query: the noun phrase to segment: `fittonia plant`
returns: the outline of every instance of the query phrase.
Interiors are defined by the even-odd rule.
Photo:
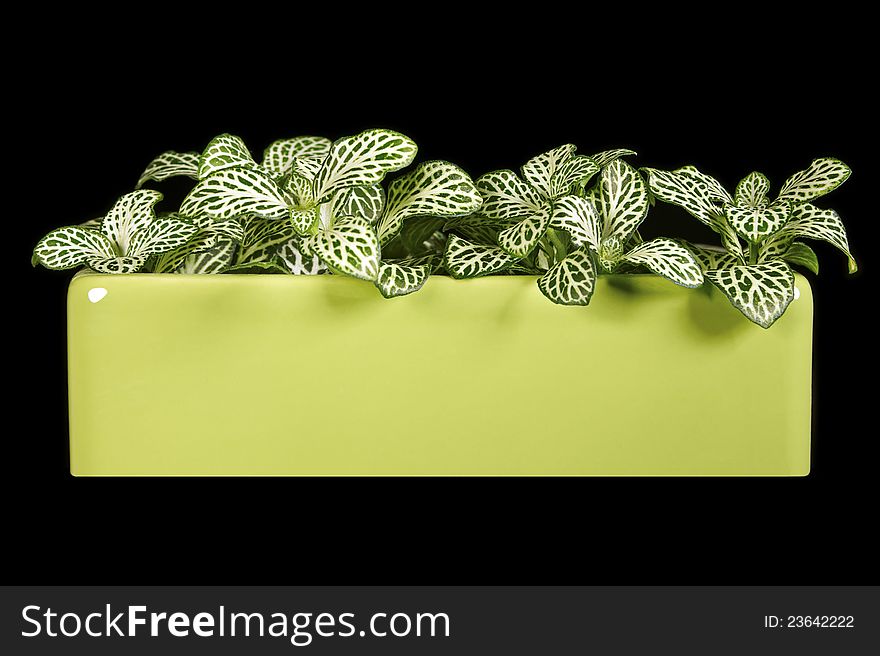
[[[769,201],[770,182],[762,173],[752,172],[741,180],[732,197],[717,180],[689,166],[670,172],[646,168],[651,191],[656,198],[682,207],[720,235],[724,249],[720,250],[690,245],[691,250],[700,258],[707,279],[727,296],[733,305],[752,321],[766,328],[774,323],[795,297],[794,274],[789,264],[802,266],[818,274],[818,261],[813,250],[799,239],[824,240],[841,250],[848,258],[850,274],[857,270],[842,221],[834,210],[817,208],[811,201],[838,188],[852,172],[842,161],[828,157],[814,160],[808,168],[793,175],[785,181],[775,200]]]
[[[787,180],[774,202],[768,201],[769,181],[759,172],[745,177],[732,196],[714,179],[689,166],[670,172],[647,168],[641,173],[621,158],[636,155],[624,148],[583,156],[569,143],[529,160],[518,174],[510,170],[493,171],[473,181],[462,169],[446,161],[425,161],[383,186],[385,177],[411,165],[417,153],[416,144],[405,135],[378,128],[333,141],[324,137],[302,136],[272,142],[258,163],[240,138],[226,133],[213,139],[202,153],[168,151],[151,161],[133,191],[121,197],[105,217],[52,231],[36,245],[33,261],[55,270],[85,266],[102,273],[154,273],[177,274],[262,273],[298,275],[346,275],[372,282],[386,298],[418,291],[433,272],[464,279],[497,274],[537,276],[540,291],[558,305],[588,305],[600,273],[652,272],[684,287],[700,287],[705,277],[722,290],[748,318],[767,328],[794,298],[794,279],[789,263],[817,272],[816,254],[799,239],[825,239],[845,252],[856,270],[839,216],[809,203],[844,182],[850,170],[838,160],[823,158]],[[664,237],[644,242],[638,231],[651,206],[650,195],[681,206],[720,234],[724,249],[696,246]],[[154,208],[163,194],[143,187],[177,176],[190,177],[195,184],[178,209],[156,213]]]

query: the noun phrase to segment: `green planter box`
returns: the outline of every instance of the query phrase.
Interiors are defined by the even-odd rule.
[[[68,307],[71,471],[76,476],[119,475],[806,475],[810,468],[812,295],[807,280],[797,276],[798,297],[769,331],[751,324],[713,289],[686,290],[654,276],[602,276],[590,308],[556,306],[541,296],[532,277],[501,276],[465,281],[433,276],[419,294],[385,301],[370,284],[340,276],[227,275],[213,276],[84,274],[71,281]]]

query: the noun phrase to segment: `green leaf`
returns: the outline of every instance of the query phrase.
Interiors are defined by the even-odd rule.
[[[113,242],[105,235],[99,231],[78,226],[70,226],[53,230],[39,241],[34,250],[34,260],[49,269],[62,270],[80,266],[87,262],[109,258],[117,256]]]
[[[707,272],[706,277],[727,296],[731,303],[753,322],[764,328],[769,328],[783,313],[794,297],[794,275],[789,266],[781,260],[753,265],[739,265]]]
[[[290,222],[297,234],[302,235],[311,234],[314,230],[319,220],[319,208],[310,208],[306,209],[290,209]]]
[[[563,305],[588,305],[594,292],[597,273],[592,253],[586,249],[582,249],[573,252],[549,269],[538,281],[539,290],[548,298],[555,303]]]
[[[311,182],[314,181],[324,162],[324,158],[310,157],[300,157],[295,159],[292,165],[292,172],[303,177]]]
[[[416,256],[431,252],[440,253],[444,250],[446,237],[443,233],[444,227],[447,223],[447,219],[440,217],[423,217],[416,221],[409,221],[404,224],[398,236],[402,244],[405,253],[411,256]]]
[[[590,156],[590,159],[594,161],[600,168],[603,168],[612,162],[622,157],[638,155],[636,152],[628,149],[613,149],[600,152]]]
[[[233,168],[255,168],[256,164],[241,137],[229,134],[221,134],[210,141],[200,157],[199,161],[198,178],[202,180],[219,172]]]
[[[536,189],[519,178],[516,173],[510,170],[499,170],[485,174],[477,179],[475,184],[481,195],[483,200],[480,210],[480,214],[492,220],[503,220],[518,219],[536,212],[546,205],[546,201],[540,195]]]
[[[851,175],[851,169],[839,159],[829,157],[814,159],[808,168],[793,175],[784,183],[776,201],[784,201],[794,204],[801,204],[831,192],[843,183]]]
[[[453,231],[471,242],[484,245],[496,245],[500,231],[514,224],[514,220],[505,220],[491,219],[482,215],[476,214],[465,217],[454,218],[446,221],[443,230],[448,231]],[[403,230],[407,229],[406,223]]]
[[[200,229],[211,234],[228,237],[238,242],[243,238],[243,228],[240,219],[236,218],[232,219],[214,221],[202,217],[198,217],[193,221]],[[203,221],[210,221],[207,224]]]
[[[447,241],[447,245],[444,257],[444,265],[449,274],[454,278],[459,279],[480,277],[501,271],[509,267],[516,262],[517,258],[507,253],[502,249],[494,246],[485,246],[472,243],[455,235],[450,235]]]
[[[237,258],[237,263],[257,261],[270,261],[274,259],[279,249],[287,242],[295,237],[296,233],[291,224],[285,221],[269,220],[256,217],[248,217],[242,220],[243,234]]]
[[[315,197],[321,200],[343,187],[372,185],[381,182],[386,173],[403,168],[412,162],[417,152],[417,146],[409,137],[391,130],[373,129],[354,136],[342,138],[333,143],[329,153],[314,180]]]
[[[174,176],[186,176],[198,180],[199,160],[199,153],[191,152],[180,153],[173,151],[166,151],[152,160],[141,175],[135,189],[140,189],[147,181],[155,181],[159,182]]]
[[[211,250],[217,246],[218,236],[207,232],[202,231],[185,243],[173,249],[163,252],[156,257],[150,270],[154,273],[173,273],[183,267],[189,256]]]
[[[378,232],[381,243],[386,243],[398,233],[404,220],[418,216],[451,217],[469,215],[480,207],[482,200],[480,193],[468,175],[460,167],[445,161],[436,160],[423,163],[410,172],[394,180],[389,187],[388,200],[378,226]]]
[[[787,263],[804,267],[815,275],[819,274],[819,263],[815,252],[806,244],[799,242],[793,242],[788,250],[782,257]]]
[[[698,245],[687,242],[682,242],[686,247],[695,257],[701,266],[704,272],[717,269],[730,267],[744,264],[744,261],[720,247],[703,245]]]
[[[297,239],[290,239],[281,246],[277,253],[277,261],[283,265],[290,274],[297,275],[315,275],[326,273],[328,269],[318,256],[314,255],[304,255]]]
[[[375,284],[385,298],[391,298],[406,295],[419,290],[424,284],[432,270],[432,257],[424,257],[399,260],[384,260],[380,262],[378,276]]]
[[[295,160],[299,158],[310,158],[319,160],[319,165],[329,153],[332,143],[329,139],[323,137],[309,136],[300,136],[286,139],[276,140],[264,150],[262,166],[279,176],[291,173]]]
[[[818,208],[811,204],[807,203],[795,207],[788,221],[783,228],[765,241],[761,246],[759,254],[759,261],[769,261],[783,256],[788,250],[792,242],[798,238],[822,240],[836,247],[847,256],[849,273],[854,273],[859,269],[856,262],[850,251],[846,231],[839,216],[834,210]]]
[[[550,222],[550,212],[548,208],[543,208],[536,213],[501,231],[498,236],[498,244],[506,252],[517,257],[526,257],[533,249],[544,235]]]
[[[555,199],[572,193],[575,185],[582,186],[586,185],[593,176],[600,171],[600,166],[589,157],[577,155],[571,157],[559,166],[550,180],[550,198]]]
[[[765,207],[726,205],[724,209],[728,222],[738,234],[751,243],[758,243],[782,228],[790,216],[791,210],[789,204],[784,202]]]
[[[553,179],[560,167],[572,157],[577,147],[572,144],[566,144],[530,159],[522,168],[523,177],[546,199],[554,199]]]
[[[127,255],[133,257],[144,257],[172,250],[186,243],[199,232],[197,226],[188,221],[170,217],[164,217],[154,221],[148,226],[134,233],[131,240]]]
[[[206,216],[210,218],[224,220],[249,215],[254,215],[269,219],[278,219],[287,218],[289,214],[287,201],[282,190],[268,173],[252,169],[238,168],[227,168],[201,180],[182,202],[180,212],[186,216]]]
[[[124,256],[109,258],[88,261],[89,267],[99,273],[112,274],[125,274],[138,272],[143,266],[146,261],[146,256],[138,256],[136,257]]]
[[[362,218],[374,224],[379,218],[385,205],[385,192],[380,184],[363,187],[351,187],[336,192],[331,199],[331,211],[334,216],[349,216]]]
[[[223,274],[287,274],[288,272],[283,266],[276,262],[256,261],[238,263],[222,271]]]
[[[649,204],[646,183],[637,170],[619,158],[607,165],[602,171],[597,198],[599,202],[596,208],[603,222],[602,233],[603,240],[615,236],[625,241],[638,227],[647,215]]]
[[[625,261],[642,266],[680,286],[692,288],[701,286],[704,282],[702,268],[691,252],[683,246],[670,239],[664,238],[658,238],[643,243],[628,252],[624,257]]]
[[[564,230],[570,235],[572,242],[579,247],[588,247],[597,253],[600,247],[600,221],[597,211],[591,202],[578,196],[566,196],[561,198],[554,203],[550,224],[552,227]]]
[[[306,237],[301,240],[302,249],[306,254],[317,255],[332,269],[360,279],[375,281],[378,275],[379,259],[379,241],[374,228],[369,221],[358,218],[338,218],[332,227]]]
[[[698,170],[695,166],[688,165],[676,170],[675,173],[692,180],[699,185],[703,192],[710,201],[722,206],[728,203],[733,203],[733,199],[721,183],[715,178]]]
[[[739,182],[736,188],[735,193],[734,201],[737,206],[755,208],[762,208],[769,204],[768,197],[770,185],[768,178],[762,173],[756,171],[749,174]]]
[[[138,190],[121,196],[104,218],[102,224],[102,232],[115,243],[120,255],[129,255],[129,242],[135,234],[145,228],[156,219],[153,207],[164,197],[160,192],[152,190]]]
[[[180,274],[202,275],[207,274],[218,274],[223,272],[232,265],[237,242],[229,238],[219,237],[212,248],[196,252],[189,253],[173,271]]]

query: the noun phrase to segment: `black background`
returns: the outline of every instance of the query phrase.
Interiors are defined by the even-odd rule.
[[[876,520],[873,342],[870,233],[877,218],[872,201],[875,73],[860,27],[865,20],[839,4],[783,24],[716,5],[676,17],[626,6],[609,18],[592,7],[522,6],[479,21],[468,9],[449,4],[410,6],[403,25],[391,21],[391,6],[356,13],[339,5],[332,17],[291,16],[247,6],[184,25],[164,9],[144,6],[139,16],[96,28],[87,16],[52,14],[52,27],[19,24],[28,44],[7,57],[8,155],[5,191],[14,238],[7,254],[7,430],[4,441],[4,575],[21,583],[118,582],[253,582],[704,583],[876,583],[871,526]],[[240,134],[256,153],[276,138],[308,133],[338,137],[370,127],[391,127],[412,136],[420,146],[420,159],[451,159],[473,174],[519,166],[529,157],[568,141],[587,153],[618,146],[638,150],[637,164],[666,168],[693,163],[731,187],[750,170],[763,170],[776,185],[820,155],[838,155],[855,170],[845,186],[819,202],[841,213],[862,271],[849,278],[844,256],[818,243],[822,277],[814,281],[815,313],[813,470],[805,479],[73,479],[67,471],[65,295],[69,274],[29,268],[30,251],[38,238],[52,228],[102,215],[134,182],[150,158],[165,150],[200,150],[215,133]],[[645,224],[645,235],[670,234],[711,241],[713,235],[677,208],[659,207]],[[733,408],[717,422],[734,422],[747,408]],[[165,185],[170,199],[181,190]]]

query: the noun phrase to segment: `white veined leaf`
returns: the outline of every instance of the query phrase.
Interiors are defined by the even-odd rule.
[[[113,242],[105,235],[99,231],[78,226],[71,226],[57,229],[50,232],[39,241],[34,250],[33,262],[42,264],[45,268],[60,270],[74,268],[87,262],[109,258],[116,257],[117,253]]]
[[[153,208],[164,197],[160,192],[152,190],[138,190],[121,196],[105,216],[102,223],[102,232],[116,244],[119,254],[125,255],[129,254],[129,242],[135,234],[145,228],[157,218]]]
[[[578,196],[565,196],[554,203],[550,224],[552,227],[564,230],[570,235],[572,242],[579,247],[587,246],[597,253],[600,247],[600,221],[597,211],[591,202]]]
[[[185,263],[190,256],[203,253],[216,248],[219,236],[204,231],[201,231],[187,242],[173,249],[163,252],[156,257],[151,268],[153,273],[170,273],[177,272]]]
[[[290,239],[281,246],[277,253],[278,260],[292,275],[316,275],[328,272],[327,267],[317,255],[304,255],[297,239]]]
[[[282,265],[275,261],[251,261],[249,262],[238,262],[234,264],[222,271],[223,274],[287,274],[289,273]]]
[[[726,268],[746,263],[743,260],[738,258],[724,249],[716,246],[701,245],[693,244],[689,242],[683,242],[687,249],[694,255],[704,272],[722,268]]]
[[[679,286],[694,288],[703,285],[703,274],[701,266],[690,251],[673,240],[665,238],[658,238],[642,243],[624,255],[625,261],[646,267],[654,273],[668,279]]]
[[[572,157],[577,147],[572,144],[566,144],[530,159],[522,168],[523,177],[546,199],[553,199],[552,179],[560,168]]]
[[[572,193],[575,185],[585,186],[594,175],[599,172],[601,167],[589,157],[578,155],[571,157],[559,166],[550,181],[550,198],[555,199]]]
[[[501,231],[498,236],[498,245],[508,253],[517,257],[526,257],[534,248],[545,233],[550,221],[550,212],[548,208],[543,208],[534,214],[521,220],[514,225]]]
[[[798,238],[822,240],[836,247],[847,256],[849,272],[854,274],[858,269],[857,264],[850,251],[846,232],[840,217],[834,210],[818,208],[811,204],[807,203],[795,207],[788,221],[782,229],[762,243],[759,253],[759,261],[767,261],[782,257],[788,250],[792,242]]]
[[[562,305],[588,305],[594,292],[597,273],[593,257],[590,251],[586,249],[581,249],[573,252],[549,269],[538,281],[538,285],[541,292],[554,303]]]
[[[535,188],[525,182],[514,172],[510,170],[499,170],[485,174],[477,179],[475,184],[483,199],[480,210],[480,214],[490,219],[497,220],[517,219],[531,214],[539,210],[546,205],[546,201]]]
[[[497,246],[486,246],[472,243],[453,234],[449,236],[443,262],[448,273],[454,278],[459,279],[480,277],[501,271],[513,265],[518,259]]]
[[[724,209],[729,224],[735,229],[738,234],[751,243],[759,243],[770,235],[780,230],[785,224],[791,213],[791,209],[788,203],[783,202],[764,207],[757,207],[730,205],[726,205]]]
[[[301,157],[295,159],[292,165],[292,172],[301,176],[313,183],[324,161],[324,158],[308,157]]]
[[[375,285],[386,299],[406,295],[418,291],[425,283],[432,270],[431,257],[422,257],[399,260],[383,260],[379,266],[379,271]]]
[[[739,265],[707,272],[706,277],[727,296],[731,303],[753,322],[764,328],[769,328],[783,313],[794,297],[794,275],[787,263],[776,261],[753,265]]]
[[[398,233],[404,220],[417,216],[451,217],[469,215],[478,209],[483,201],[480,193],[468,175],[459,167],[448,162],[436,160],[423,163],[410,172],[396,179],[390,184],[387,202],[378,225],[378,231],[381,243],[386,243]]]
[[[646,183],[637,170],[622,160],[617,159],[604,168],[600,179],[598,196],[599,204],[596,208],[603,222],[602,231],[603,240],[613,236],[625,241],[638,227],[647,215],[649,204]]]
[[[186,216],[199,216],[203,215],[216,220],[224,220],[249,215],[254,215],[270,219],[288,218],[288,204],[283,191],[269,174],[258,170],[242,168],[229,168],[215,173],[209,177],[201,180],[182,202],[180,212]]]
[[[678,169],[674,172],[688,178],[696,182],[702,188],[702,193],[708,197],[710,201],[722,205],[729,203],[733,203],[733,199],[725,188],[717,179],[700,171],[695,166],[689,165]]]
[[[785,201],[794,204],[801,204],[831,192],[843,183],[851,175],[851,169],[839,159],[829,157],[814,159],[808,168],[793,175],[785,181],[776,201]]]
[[[233,261],[236,245],[235,241],[224,237],[220,237],[213,248],[201,252],[190,254],[176,272],[183,274],[217,274],[221,273],[231,266]]]
[[[331,211],[334,216],[350,216],[363,218],[372,223],[376,222],[381,215],[385,204],[385,192],[380,184],[363,187],[349,187],[336,192],[330,201]]]
[[[770,187],[770,183],[767,177],[759,172],[755,171],[750,173],[739,182],[735,190],[734,201],[737,206],[756,208],[763,207],[768,204],[768,195]]]
[[[156,181],[160,182],[168,178],[176,176],[186,176],[198,180],[199,161],[200,153],[192,152],[179,153],[175,151],[166,151],[152,160],[141,175],[135,189],[139,189],[148,181]]]
[[[386,173],[403,168],[412,162],[417,152],[417,146],[409,137],[390,130],[375,129],[362,132],[357,135],[340,139],[333,143],[328,154],[314,180],[314,196],[320,200],[343,187],[372,185],[381,182]]]
[[[120,256],[118,257],[107,258],[88,261],[89,267],[99,273],[112,274],[125,274],[138,272],[143,266],[147,258],[146,256]]]
[[[622,157],[629,156],[634,156],[638,154],[636,152],[628,149],[613,149],[609,150],[603,151],[590,156],[590,159],[594,161],[600,168],[603,168],[612,162]]]
[[[793,242],[788,250],[781,258],[788,263],[804,267],[815,275],[819,275],[819,263],[816,254],[810,246],[800,242]]]
[[[295,237],[296,233],[291,224],[286,221],[269,220],[256,217],[247,217],[242,220],[243,234],[236,258],[236,263],[260,261],[270,261],[274,259],[279,249],[287,242]]]
[[[319,208],[300,209],[290,209],[290,220],[291,224],[298,235],[305,235],[313,233],[318,223],[319,217]]]
[[[301,239],[301,248],[306,255],[316,255],[333,270],[361,279],[375,281],[378,273],[380,251],[378,238],[375,229],[368,221],[358,218],[344,217],[336,220],[332,227]]]
[[[221,171],[233,168],[255,168],[256,165],[248,149],[240,137],[229,134],[221,134],[209,142],[199,159],[198,178],[202,180]]]
[[[238,242],[243,238],[243,228],[241,222],[238,218],[231,219],[212,221],[209,226],[198,226],[202,229],[212,234],[221,235],[232,239]]]
[[[198,227],[193,223],[176,218],[164,217],[154,221],[147,227],[137,231],[133,235],[126,255],[132,257],[144,257],[172,250],[184,244],[196,235],[199,231]]]
[[[288,174],[292,171],[295,159],[300,158],[313,158],[322,161],[329,152],[332,144],[331,140],[324,137],[308,136],[300,136],[286,139],[276,140],[264,150],[262,166],[278,175]]]
[[[312,184],[310,180],[296,172],[293,172],[282,178],[279,183],[287,201],[288,205],[296,209],[306,209],[313,208],[316,204],[316,200],[313,195]]]
[[[470,216],[454,218],[446,221],[443,228],[444,231],[453,231],[471,242],[484,245],[496,245],[499,232],[515,223],[515,220],[507,220],[503,221],[476,214]],[[405,224],[404,230],[408,229]]]

